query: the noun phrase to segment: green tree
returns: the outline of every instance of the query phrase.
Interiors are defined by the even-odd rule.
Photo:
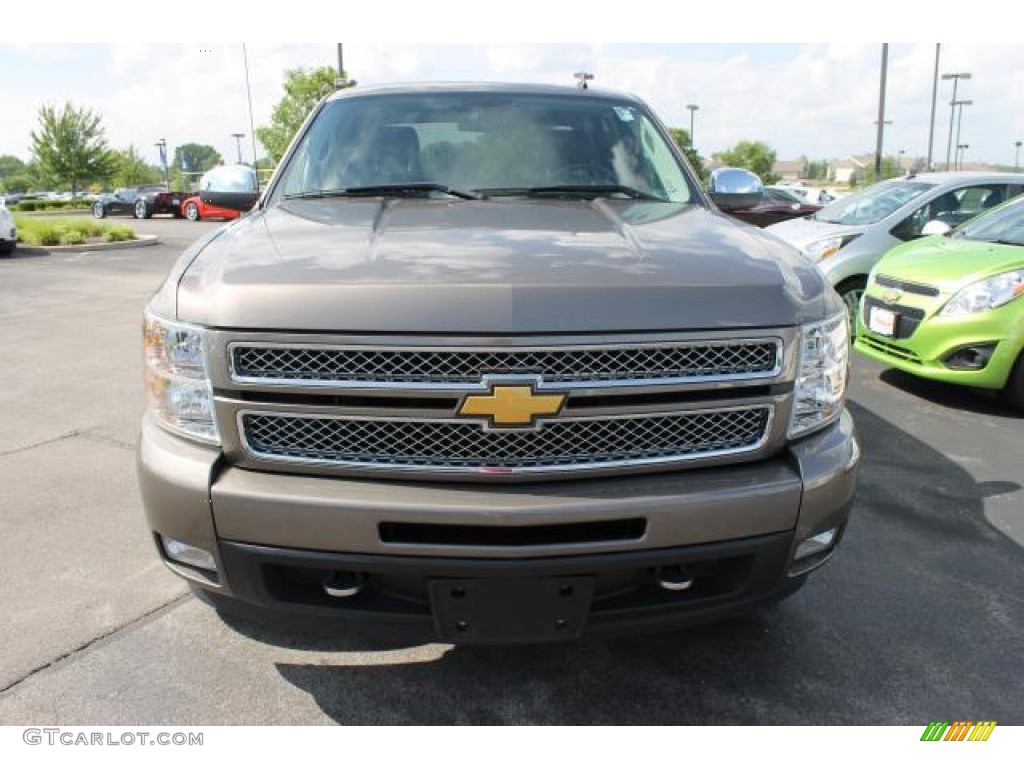
[[[113,151],[114,169],[111,179],[114,186],[123,187],[157,183],[162,180],[162,173],[146,163],[133,145],[124,150],[117,150]]]
[[[7,180],[9,177],[19,175],[25,173],[25,163],[17,157],[10,155],[2,155],[0,158],[0,182]]]
[[[107,147],[100,115],[84,108],[78,109],[68,101],[63,108],[45,105],[39,110],[39,129],[30,133],[32,149],[42,175],[51,177],[58,182],[69,185],[72,193],[77,192],[79,185],[90,180],[106,178],[112,174],[113,166],[112,154]]]
[[[337,75],[336,70],[328,66],[313,69],[301,68],[286,70],[284,86],[285,94],[272,111],[270,124],[256,128],[257,137],[275,163],[279,162],[291,140],[315,105],[325,96],[334,91]],[[347,80],[347,72],[342,75]]]
[[[703,159],[697,150],[693,147],[690,135],[688,130],[683,128],[668,128],[669,132],[674,142],[684,153],[702,182],[707,181],[707,173]]]
[[[188,143],[175,148],[172,165],[172,169],[184,170],[191,173],[205,172],[223,163],[223,158],[213,147],[205,144]],[[183,158],[185,162],[184,169],[182,163]]]
[[[815,161],[806,161],[806,176],[811,179],[815,180],[824,181],[828,180],[830,171],[830,166],[827,160],[822,159]]]
[[[734,147],[718,155],[718,159],[726,166],[745,168],[758,175],[766,185],[777,181],[781,178],[772,172],[773,167],[776,161],[776,153],[767,144],[757,141],[743,140]]]

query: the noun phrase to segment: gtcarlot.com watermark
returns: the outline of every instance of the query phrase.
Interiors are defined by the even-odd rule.
[[[68,746],[202,746],[204,734],[191,732],[113,731],[90,731],[61,728],[28,728],[23,731],[22,737],[24,742],[29,745]]]

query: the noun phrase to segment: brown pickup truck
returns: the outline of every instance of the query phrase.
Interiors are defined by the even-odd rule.
[[[833,554],[847,524],[860,452],[845,404],[849,338],[845,308],[820,272],[789,246],[720,212],[758,204],[762,187],[756,177],[735,168],[716,171],[707,194],[655,115],[637,98],[593,89],[499,85],[415,85],[345,90],[325,99],[305,122],[262,195],[247,167],[217,168],[201,182],[204,200],[252,212],[190,246],[144,311],[149,400],[139,454],[142,495],[158,551],[169,568],[221,602],[359,621],[394,619],[420,626],[449,642],[534,642],[574,638],[585,631],[632,630],[713,621],[788,595]]]

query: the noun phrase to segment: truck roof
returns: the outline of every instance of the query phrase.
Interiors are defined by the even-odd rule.
[[[581,97],[631,101],[642,103],[641,99],[635,95],[608,89],[590,87],[583,89],[576,86],[535,83],[461,82],[416,82],[357,87],[338,90],[327,99],[330,101],[364,95],[407,94],[434,92],[465,93],[496,93],[529,95],[577,95]]]

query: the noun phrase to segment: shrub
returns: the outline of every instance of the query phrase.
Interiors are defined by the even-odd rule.
[[[28,236],[28,242],[44,246],[52,246],[59,245],[62,237],[65,233],[62,228],[48,222],[29,231]]]
[[[17,204],[16,209],[19,211],[33,211],[37,209],[37,201],[23,201]]]
[[[84,237],[99,237],[104,235],[110,225],[104,224],[98,221],[82,220],[74,220],[71,225],[75,230],[82,233]]]
[[[86,237],[81,232],[75,231],[67,231],[60,238],[59,243],[64,246],[81,245],[86,243]]]
[[[109,228],[105,234],[105,238],[107,242],[119,242],[134,239],[135,235],[134,231],[130,227],[124,226],[114,226]]]

